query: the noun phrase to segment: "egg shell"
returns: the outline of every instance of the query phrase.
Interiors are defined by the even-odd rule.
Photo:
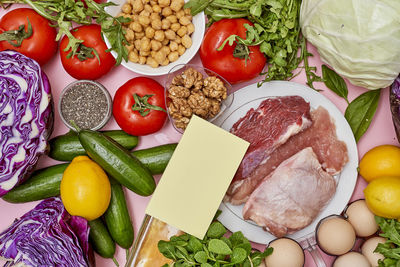
[[[333,263],[333,267],[372,267],[367,259],[367,258],[360,253],[356,252],[349,252],[336,258],[335,262]]]
[[[303,267],[305,258],[303,250],[299,244],[293,240],[288,238],[280,238],[271,242],[268,246],[274,248],[273,253],[265,258],[265,263],[267,267]]]
[[[318,227],[317,232],[317,241],[320,248],[325,252],[332,255],[340,255],[344,254],[352,249],[354,245],[356,239],[356,235],[354,230],[351,224],[343,218],[338,216],[333,216],[322,220]]]
[[[379,259],[383,260],[384,258],[383,254],[378,253],[374,253],[374,251],[379,243],[385,243],[386,239],[382,237],[371,237],[364,242],[361,248],[361,251],[363,255],[367,258],[370,263],[372,267],[378,267],[378,261]]]
[[[374,218],[374,214],[370,211],[367,205],[365,200],[361,199],[354,202],[349,205],[345,212],[348,221],[351,223],[355,230],[357,236],[362,237],[367,237],[372,235],[378,231],[378,226]]]

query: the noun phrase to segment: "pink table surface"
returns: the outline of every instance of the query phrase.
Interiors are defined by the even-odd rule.
[[[388,88],[382,90],[380,101],[376,114],[366,134],[362,137],[358,143],[358,154],[360,158],[370,149],[376,146],[384,144],[393,144],[398,145],[390,113],[388,97],[389,92]],[[75,80],[65,72],[61,64],[59,52],[52,60],[43,67],[50,80],[55,107],[57,107],[59,95],[64,87]],[[39,201],[22,204],[12,204],[0,199],[0,232],[7,228],[15,219],[21,216],[39,203]],[[164,126],[161,131],[147,136],[140,137],[137,149],[140,149],[179,141],[180,135],[175,131],[170,122],[167,122]],[[98,80],[101,83],[109,90],[112,97],[118,88],[128,80],[139,75],[130,71],[122,66],[118,66],[113,68],[110,73]],[[125,190],[127,201],[135,231],[137,234],[144,216],[144,211],[150,197],[141,197],[128,190]],[[321,83],[317,83],[317,88],[322,89],[321,93],[331,100],[344,113],[347,104],[344,100],[336,95],[328,89]],[[66,133],[68,130],[61,120],[56,109],[54,129],[52,136],[60,135]],[[359,199],[364,197],[363,193],[366,183],[361,177],[358,177],[356,187],[352,196],[351,200]],[[352,85],[346,80],[349,90],[349,99],[350,101],[367,90]],[[126,263],[126,251],[117,246],[116,257],[121,267]],[[44,167],[60,163],[44,155],[39,161],[38,168]],[[115,266],[111,260],[102,258],[96,254],[96,264],[98,267]],[[311,65],[317,66],[320,74],[321,65],[322,63],[315,48],[311,47],[312,52],[315,56],[310,61]],[[119,129],[113,117],[103,129]],[[261,78],[257,78],[252,81],[235,85],[233,89],[238,90],[247,85],[257,82]],[[310,255],[306,252],[306,258],[305,267],[314,267],[315,265]],[[292,80],[295,82],[305,84],[306,79],[303,73]],[[326,255],[321,252],[328,266],[331,266],[334,257]],[[201,64],[200,58],[197,54],[190,63],[197,64]],[[163,84],[166,76],[151,77]],[[0,16],[4,15],[4,10],[0,10]],[[161,177],[158,174],[156,181]],[[0,260],[0,265],[5,263]]]

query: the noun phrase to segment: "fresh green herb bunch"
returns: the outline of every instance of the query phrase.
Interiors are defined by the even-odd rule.
[[[128,44],[122,24],[130,21],[130,18],[118,17],[114,17],[110,15],[105,11],[105,7],[112,5],[116,5],[111,2],[103,3],[97,3],[92,0],[79,1],[71,0],[0,0],[0,6],[5,7],[6,4],[23,3],[30,5],[37,13],[54,23],[53,26],[58,28],[58,34],[56,38],[57,42],[64,34],[70,39],[66,50],[73,49],[69,55],[70,56],[76,55],[83,41],[76,38],[70,33],[70,30],[73,22],[82,25],[88,25],[93,23],[94,21],[101,25],[102,32],[109,41],[111,46],[111,50],[116,51],[118,55],[116,61],[117,66],[123,59],[127,61],[128,57],[128,51],[124,44]]]
[[[198,13],[204,11],[208,18],[210,24],[221,19],[228,18],[238,18],[245,17],[255,24],[252,26],[248,26],[246,40],[245,40],[234,35],[235,40],[248,46],[255,45],[260,45],[260,49],[268,58],[268,69],[266,73],[261,74],[266,76],[263,82],[267,82],[273,80],[289,80],[296,76],[295,70],[300,67],[304,68],[307,76],[307,85],[314,89],[313,82],[323,80],[315,73],[316,68],[308,65],[308,57],[313,55],[307,51],[306,40],[301,34],[299,19],[301,0],[191,0],[184,6],[190,8],[193,15]],[[304,66],[299,66],[302,61]]]
[[[375,219],[381,230],[380,235],[388,240],[383,244],[380,243],[374,251],[381,254],[385,257],[384,260],[378,260],[379,267],[396,267],[400,266],[400,222],[396,219],[386,219],[375,215]]]
[[[215,222],[210,225],[205,238],[201,240],[191,235],[187,234],[171,237],[170,241],[159,241],[158,246],[159,250],[165,257],[173,260],[175,262],[170,266],[179,267],[199,266],[204,267],[222,266],[245,267],[254,267],[258,266],[262,263],[263,259],[272,253],[273,248],[267,248],[264,252],[252,251],[252,247],[249,241],[240,231],[232,234],[229,238],[224,236],[227,232],[226,228],[219,222]],[[162,267],[167,267],[170,265],[166,264]]]

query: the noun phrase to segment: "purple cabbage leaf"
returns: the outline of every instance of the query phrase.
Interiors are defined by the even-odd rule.
[[[40,156],[47,151],[47,140],[51,134],[53,123],[53,111],[49,80],[37,62],[15,51],[1,51],[0,56],[0,163],[0,197],[4,195],[14,187],[28,178],[32,172]]]
[[[57,197],[42,200],[35,208],[24,215],[19,219],[15,220],[10,227],[0,234],[0,257],[4,257],[8,261],[5,266],[12,266],[17,264],[21,264],[27,266],[68,266],[72,267],[85,266],[94,266],[94,255],[89,245],[88,239],[89,235],[89,227],[87,221],[81,217],[69,215],[62,204],[61,199]]]
[[[400,76],[398,76],[395,80],[391,87],[390,94],[390,106],[392,117],[393,122],[395,129],[398,141],[400,142]]]

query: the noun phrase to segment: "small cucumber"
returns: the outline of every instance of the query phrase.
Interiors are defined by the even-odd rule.
[[[126,202],[125,197],[122,186],[112,178],[110,178],[111,190],[111,198],[109,206],[104,215],[104,219],[111,236],[116,243],[122,247],[127,249],[131,247],[134,239],[134,231],[129,213]]]
[[[99,132],[88,130],[81,130],[78,134],[81,143],[88,155],[104,169],[108,173],[120,183],[132,191],[143,196],[149,196],[154,192],[156,185],[153,177],[150,171],[140,161],[121,146],[109,137]]]
[[[115,243],[109,233],[106,227],[100,218],[96,219],[88,222],[90,227],[89,238],[90,242],[92,245],[94,250],[101,256],[105,258],[113,258],[115,251],[116,248]]]
[[[135,156],[150,170],[153,175],[163,173],[175,149],[178,144],[174,143],[172,144],[167,144],[154,147],[130,152]]]
[[[34,201],[50,197],[57,196],[60,194],[60,185],[64,170],[66,169],[69,164],[67,163],[55,165],[47,168],[36,170],[29,179],[22,184],[14,188],[5,195],[3,197],[4,200],[8,202],[15,203]]]
[[[50,149],[49,156],[50,157],[56,160],[63,161],[72,161],[73,158],[80,155],[87,155],[79,140],[78,135],[73,131],[71,131],[66,134],[55,137],[49,140]],[[135,147],[138,143],[138,137],[130,135],[121,130],[112,130],[101,132],[108,136],[127,149],[130,150]]]

